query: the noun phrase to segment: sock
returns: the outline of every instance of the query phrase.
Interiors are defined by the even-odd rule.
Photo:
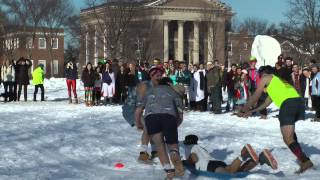
[[[145,145],[141,144],[140,147],[140,152],[147,152],[148,148],[148,145]]]
[[[166,170],[172,169],[171,164],[166,163],[166,164],[163,165],[163,168]]]
[[[289,147],[293,154],[297,157],[300,162],[304,162],[309,160],[309,159],[304,153],[301,148],[299,143],[295,142],[294,142],[290,144]]]

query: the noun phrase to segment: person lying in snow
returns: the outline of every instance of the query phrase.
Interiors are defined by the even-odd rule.
[[[201,171],[205,171],[217,173],[229,173],[231,174],[239,172],[247,172],[251,170],[255,167],[260,163],[260,165],[266,164],[273,169],[277,169],[277,162],[271,153],[268,149],[264,149],[258,157],[255,151],[249,143],[242,148],[240,156],[235,159],[232,163],[228,165],[224,161],[214,160],[210,155],[207,150],[197,144],[198,138],[196,135],[188,135],[183,142],[185,149],[185,155],[186,159],[184,162],[185,164],[193,167],[197,170]]]

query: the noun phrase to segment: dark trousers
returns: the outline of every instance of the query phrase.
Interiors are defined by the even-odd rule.
[[[222,97],[222,92],[221,87],[214,87],[212,88],[211,89],[211,96],[210,94],[212,105],[212,111],[215,113],[221,113],[222,109],[221,111]]]
[[[93,90],[93,101],[96,105],[100,105],[99,104],[101,100],[101,88],[99,87],[95,87]]]
[[[315,111],[316,111],[316,118],[320,118],[320,96],[311,96],[312,100],[312,106]]]
[[[44,88],[43,84],[38,84],[40,85],[35,85],[34,97],[33,100],[36,101],[36,97],[38,92],[38,88],[42,89],[41,90],[41,101],[44,101]]]
[[[18,83],[14,82],[13,87],[13,100],[16,101],[17,101],[17,84]]]
[[[28,85],[18,84],[18,95],[17,100],[20,101],[21,92],[22,90],[22,86],[24,89],[24,100],[27,101],[27,89]]]
[[[5,96],[4,99],[5,97],[5,101],[6,103],[9,97],[9,101],[13,101],[14,99],[14,82],[7,82],[9,81],[3,83],[4,85]]]

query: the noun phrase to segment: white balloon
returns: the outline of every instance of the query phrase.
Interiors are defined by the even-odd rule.
[[[257,67],[268,65],[273,66],[275,66],[275,63],[278,61],[278,57],[281,53],[281,48],[280,44],[277,40],[272,37],[264,35],[257,35],[254,40],[253,44],[252,45],[251,55],[257,58]]]

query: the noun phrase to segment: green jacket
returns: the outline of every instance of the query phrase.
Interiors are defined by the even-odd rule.
[[[32,74],[32,79],[33,77],[32,81],[33,85],[37,85],[45,83],[44,82],[44,72],[42,68],[40,67],[39,67],[35,69]]]

